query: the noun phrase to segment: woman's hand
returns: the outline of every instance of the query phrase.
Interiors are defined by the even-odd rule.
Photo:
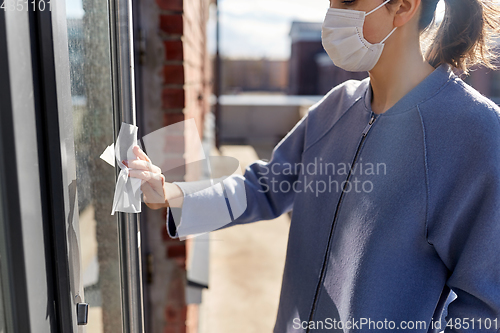
[[[165,179],[159,167],[151,163],[151,161],[147,155],[141,150],[139,146],[133,146],[133,152],[139,158],[136,160],[123,161],[130,169],[129,176],[132,177],[141,179],[141,189],[143,193],[143,199],[147,206],[152,209],[158,209],[168,207],[181,207],[183,202],[183,192],[177,185],[165,182]]]

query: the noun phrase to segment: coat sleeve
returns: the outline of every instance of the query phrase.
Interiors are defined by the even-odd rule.
[[[173,182],[180,187],[184,194],[184,200],[182,208],[167,208],[167,227],[168,233],[171,238],[185,237],[189,235],[196,235],[237,225],[275,218],[292,209],[295,193],[291,190],[286,192],[279,190],[292,185],[297,179],[301,169],[300,164],[304,147],[306,129],[308,114],[306,114],[282,140],[273,149],[270,161],[258,160],[248,166],[242,175],[234,174],[228,177],[224,177],[214,180],[214,187],[206,184],[210,181],[188,182]]]
[[[429,161],[430,207],[430,218],[428,226],[428,240],[448,269],[449,273],[446,284],[458,297],[449,304],[445,322],[450,324],[444,328],[444,333],[459,332],[500,332],[500,123],[498,118],[492,117],[488,125],[480,125],[471,121],[469,131],[470,135],[457,130],[453,141],[448,141],[448,148],[428,151],[433,156]],[[445,157],[438,161],[437,156]]]

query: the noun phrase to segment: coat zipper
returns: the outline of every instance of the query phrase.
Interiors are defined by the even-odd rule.
[[[318,296],[322,281],[323,281],[327,259],[328,259],[328,255],[334,228],[341,201],[345,192],[343,191],[345,190],[350,178],[352,169],[355,165],[360,149],[368,133],[377,117],[375,113],[374,114],[372,110],[370,121],[363,130],[361,139],[359,143],[348,174],[338,201],[331,227],[325,255],[323,262],[320,276],[315,293],[313,304],[309,317],[308,324],[312,321],[316,307],[316,304],[318,300]],[[306,333],[309,333],[310,329],[309,324]]]

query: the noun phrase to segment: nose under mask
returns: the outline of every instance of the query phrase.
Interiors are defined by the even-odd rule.
[[[367,41],[363,35],[363,28],[365,17],[377,10],[391,0],[387,0],[379,6],[367,13],[361,11],[345,9],[329,8],[322,26],[322,43],[325,50],[335,65],[347,71],[358,72],[371,70],[376,64],[380,57],[384,47],[384,43],[396,29],[396,26],[381,42],[373,44]]]

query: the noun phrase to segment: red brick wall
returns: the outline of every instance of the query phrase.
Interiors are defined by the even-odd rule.
[[[164,85],[162,93],[163,108],[166,112],[165,122],[168,124],[178,121],[178,114],[183,112],[186,118],[194,118],[201,137],[203,126],[203,114],[209,110],[209,98],[211,91],[211,65],[209,60],[207,48],[206,25],[208,18],[208,12],[209,0],[155,0],[159,8],[159,32],[165,48],[165,56],[163,70]]]
[[[140,6],[139,26],[144,32],[145,39],[142,62],[138,69],[141,73],[141,86],[142,102],[137,109],[144,122],[142,136],[163,127],[188,119],[194,118],[200,139],[203,134],[204,115],[210,111],[209,98],[212,92],[212,67],[207,48],[206,25],[210,0],[140,0],[133,2]],[[197,305],[185,305],[186,261],[189,241],[172,240],[165,231],[165,211],[153,211],[145,208],[142,214],[147,221],[147,248],[151,258],[150,283],[145,286],[145,295],[148,303],[146,307],[146,326],[148,333],[171,333],[184,332],[195,333],[197,324]],[[171,158],[188,160],[199,152],[194,151],[190,136],[179,131],[178,137],[170,137],[166,140],[171,144],[185,149],[169,151]],[[169,175],[168,181],[189,181],[198,179],[200,171],[187,165],[184,172]]]

